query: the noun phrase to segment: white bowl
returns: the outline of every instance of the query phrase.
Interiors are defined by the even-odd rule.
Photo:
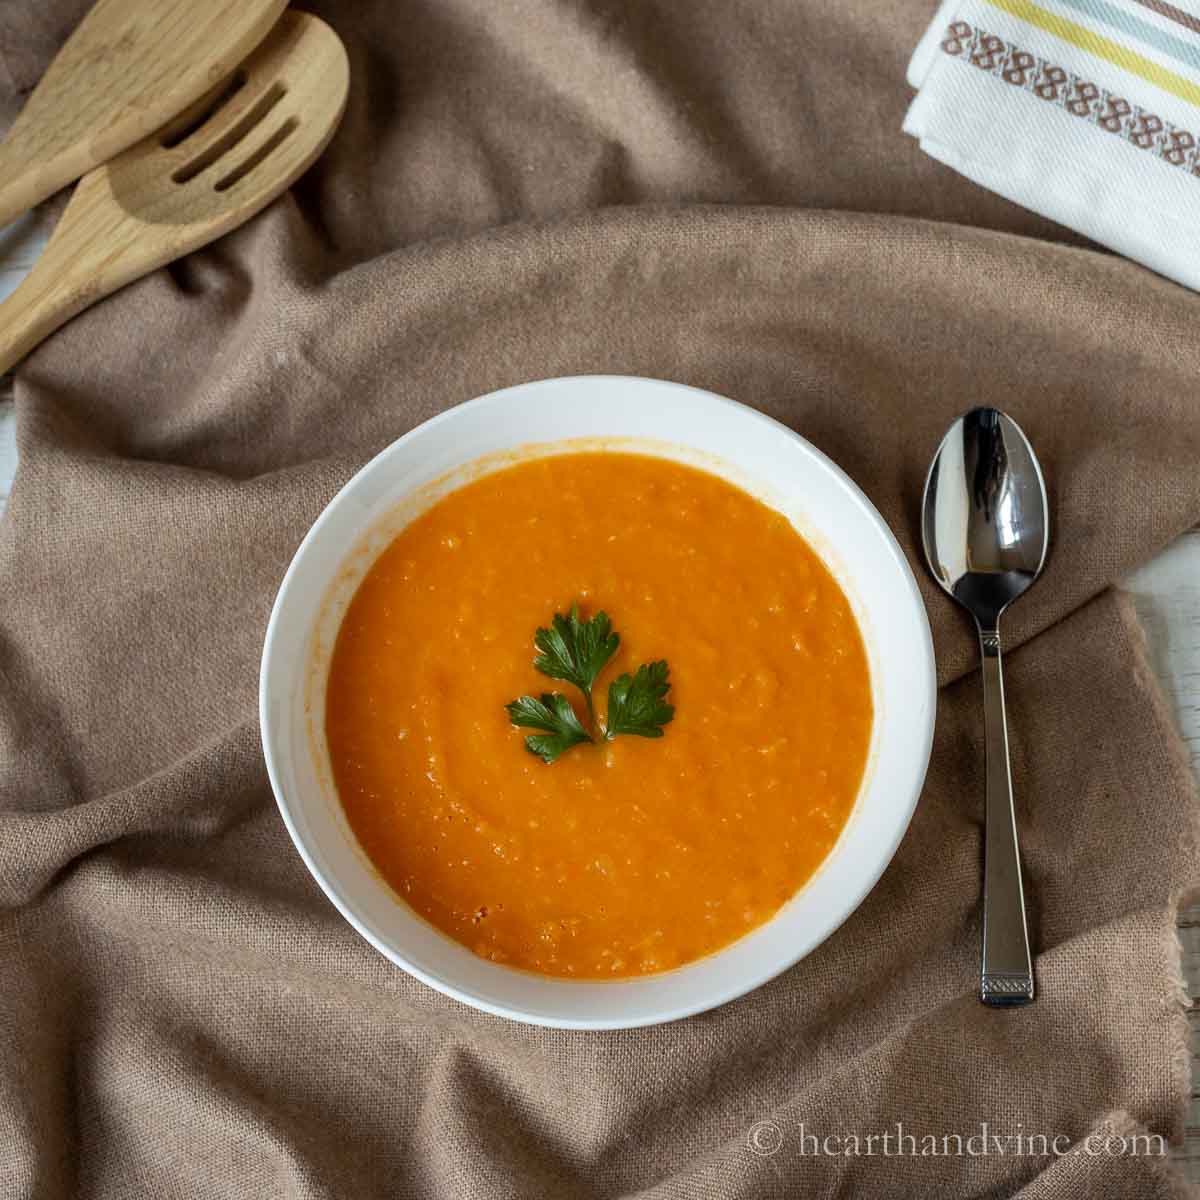
[[[908,825],[924,780],[933,734],[936,689],[932,641],[922,601],[904,556],[877,510],[841,470],[803,438],[753,409],[695,388],[642,378],[597,376],[546,380],[499,391],[451,409],[407,433],[362,468],[331,501],[299,546],[276,598],[265,641],[260,684],[260,719],[267,767],[284,822],[309,870],[345,918],[385,956],[430,986],[481,1010],[533,1024],[574,1028],[623,1028],[669,1021],[721,1005],[762,984],[799,960],[831,934],[860,903],[888,865]],[[812,879],[768,922],[714,955],[662,974],[610,981],[579,981],[546,977],[485,961],[434,928],[404,903],[373,869],[352,835],[333,788],[323,730],[324,686],[333,639],[345,605],[378,552],[407,520],[478,469],[477,460],[493,454],[502,466],[514,449],[541,443],[538,452],[561,452],[578,438],[682,460],[724,476],[786,515],[824,559],[849,597],[864,637],[870,666],[875,717],[867,770],[851,817],[834,849]]]

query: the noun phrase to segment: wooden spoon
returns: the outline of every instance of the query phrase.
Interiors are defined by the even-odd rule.
[[[99,0],[58,53],[0,146],[0,226],[159,128],[229,74],[269,32],[286,5],[286,0]]]
[[[145,274],[204,245],[247,221],[282,192],[315,161],[330,139],[344,110],[349,78],[348,59],[340,39],[324,22],[308,14],[290,11],[236,73],[158,133],[83,177],[32,272],[0,307],[0,374],[7,370],[48,335],[91,304]]]

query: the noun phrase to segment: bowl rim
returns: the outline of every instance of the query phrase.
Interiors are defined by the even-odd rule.
[[[858,908],[883,875],[907,832],[924,787],[935,731],[937,694],[936,661],[927,611],[914,574],[892,530],[864,492],[838,464],[795,430],[756,408],[709,390],[654,377],[602,373],[547,377],[508,386],[456,404],[424,420],[382,448],[352,474],[323,507],[294,551],[274,598],[265,633],[259,675],[259,719],[262,750],[277,808],[292,842],[313,879],[351,927],[390,962],[439,993],[492,1015],[539,1027],[585,1030],[612,1030],[660,1025],[715,1009],[752,992],[791,968],[833,935]],[[879,533],[887,554],[902,578],[922,636],[918,656],[922,670],[913,688],[927,715],[914,759],[917,768],[911,793],[896,807],[899,820],[873,866],[861,873],[859,886],[847,891],[815,939],[797,941],[797,951],[691,1001],[659,1013],[636,1017],[570,1018],[532,1012],[497,1001],[412,962],[403,952],[376,934],[315,860],[289,808],[271,736],[275,720],[267,701],[276,639],[299,565],[332,519],[332,512],[363,477],[375,472],[409,443],[446,422],[462,420],[473,412],[500,406],[533,389],[574,384],[651,385],[682,391],[738,413],[739,418],[757,422],[797,446],[840,483],[847,495]],[[612,980],[573,980],[531,975],[567,985],[591,982],[614,988],[642,977],[623,977]],[[714,958],[740,942],[740,938],[704,957]],[[779,918],[776,912],[762,927]]]

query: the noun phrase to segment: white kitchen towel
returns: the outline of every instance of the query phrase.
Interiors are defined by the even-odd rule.
[[[1200,0],[945,0],[910,61],[907,80],[918,91],[903,124],[925,152],[987,188],[1071,228],[1191,288],[1200,290]]]

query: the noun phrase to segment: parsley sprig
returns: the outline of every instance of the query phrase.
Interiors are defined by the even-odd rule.
[[[544,693],[538,699],[527,694],[506,705],[513,726],[537,729],[545,732],[526,736],[525,743],[527,748],[549,764],[571,746],[584,742],[591,742],[593,738],[580,722],[567,697],[560,693]]]
[[[568,615],[555,614],[549,628],[538,628],[533,641],[539,652],[533,664],[543,675],[573,684],[584,695],[591,731],[583,725],[567,697],[559,692],[522,696],[505,706],[513,726],[540,731],[525,738],[526,748],[549,764],[574,745],[609,740],[623,734],[654,738],[663,737],[663,726],[672,720],[675,708],[664,701],[670,689],[668,664],[664,659],[641,665],[634,674],[623,673],[609,684],[606,719],[602,725],[596,718],[593,695],[596,680],[621,643],[604,611],[587,620],[582,620],[575,604]]]
[[[599,673],[616,652],[620,643],[619,635],[612,631],[609,617],[602,611],[589,621],[580,621],[577,605],[573,605],[569,616],[555,613],[550,628],[538,628],[533,642],[541,653],[532,661],[535,668],[543,674],[572,684],[584,693],[590,719],[595,721],[592,693],[593,685]]]
[[[674,707],[663,702],[669,690],[669,669],[666,660],[659,660],[639,667],[635,674],[622,674],[609,685],[606,736],[611,738],[621,734],[633,734],[654,739],[663,736],[662,726],[673,719]]]

